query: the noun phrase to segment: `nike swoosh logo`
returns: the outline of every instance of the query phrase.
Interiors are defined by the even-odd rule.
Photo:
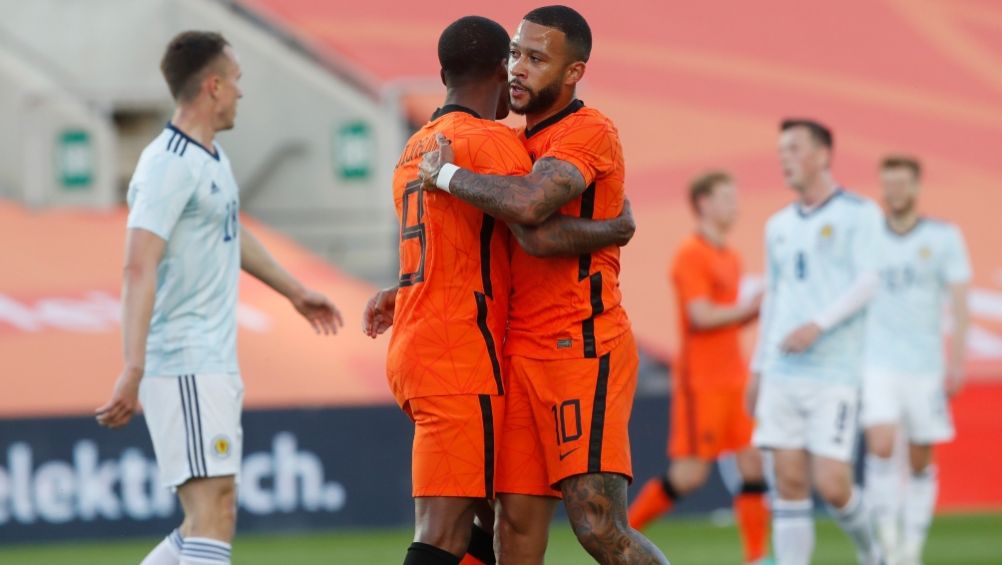
[[[565,453],[561,453],[558,458],[562,461],[573,453],[579,449],[580,448],[575,448]]]

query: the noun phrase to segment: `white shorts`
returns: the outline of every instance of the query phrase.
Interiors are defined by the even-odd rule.
[[[752,441],[756,447],[767,449],[805,449],[813,455],[822,456],[841,461],[849,462],[853,459],[859,427],[858,421],[859,389],[851,385],[822,383],[797,379],[773,378],[763,375],[756,405],[756,421]]]
[[[864,374],[862,420],[864,427],[869,427],[882,424],[903,424],[909,442],[924,445],[948,442],[954,438],[955,432],[944,383],[943,377],[936,375],[911,375],[876,369],[867,369]]]
[[[192,478],[239,475],[242,452],[242,435],[241,418],[243,394],[243,384],[238,373],[225,374],[206,374],[169,377],[147,376],[141,380],[139,395],[152,441],[162,483],[164,487],[175,488]]]

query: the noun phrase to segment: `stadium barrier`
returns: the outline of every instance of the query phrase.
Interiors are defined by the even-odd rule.
[[[410,460],[411,424],[395,406],[282,410],[248,410],[244,416],[244,458],[239,489],[239,530],[243,532],[393,526],[412,524],[413,509],[410,497]],[[159,485],[152,448],[141,416],[123,430],[111,431],[99,427],[89,416],[0,420],[0,543],[81,538],[107,538],[164,534],[180,522],[180,508],[175,496]],[[632,429],[636,476],[640,482],[663,468],[668,402],[664,396],[637,398]],[[686,502],[681,511],[698,512],[729,505],[725,489],[710,487]]]

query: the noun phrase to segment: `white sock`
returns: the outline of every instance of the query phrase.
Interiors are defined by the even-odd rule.
[[[774,551],[777,565],[809,565],[814,548],[815,536],[812,503],[810,499],[798,500],[786,500],[775,498],[772,507],[773,537]]]
[[[937,470],[934,465],[930,465],[920,473],[910,475],[906,488],[904,528],[903,536],[906,549],[920,555],[925,542],[930,524],[933,516],[938,489],[938,479]]]
[[[865,460],[865,497],[880,541],[885,553],[893,552],[896,548],[899,539],[900,493],[904,486],[899,476],[898,464],[894,458],[884,458],[869,454]]]
[[[190,537],[184,539],[181,555],[180,565],[231,565],[231,545],[222,541],[205,538],[198,538]]]
[[[140,565],[179,565],[180,554],[182,549],[183,539],[178,529],[175,529],[156,546],[143,560]]]
[[[853,542],[857,549],[860,563],[865,564],[878,561],[879,549],[876,543],[876,537],[865,500],[859,490],[854,486],[848,502],[843,508],[830,508],[831,512],[839,526],[843,529]]]

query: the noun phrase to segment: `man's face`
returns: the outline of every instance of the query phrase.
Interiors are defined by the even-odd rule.
[[[798,126],[781,132],[779,143],[779,158],[785,181],[791,187],[801,192],[816,179],[818,175],[828,167],[829,151],[815,140],[806,127]]]
[[[728,230],[737,220],[739,208],[738,203],[737,187],[732,181],[718,183],[710,193],[700,201],[700,213],[703,217],[724,230]]]
[[[564,87],[565,72],[570,62],[567,50],[566,37],[562,31],[523,20],[518,27],[512,40],[508,64],[510,105],[513,112],[519,114],[539,114],[551,108],[559,97]]]
[[[242,91],[239,82],[242,74],[240,65],[235,53],[228,45],[224,50],[219,62],[213,85],[214,99],[216,103],[216,111],[218,118],[218,130],[228,130],[234,127],[238,101],[242,96]]]
[[[882,169],[880,176],[885,204],[888,211],[893,214],[902,214],[911,211],[916,205],[920,184],[914,173],[908,167],[891,167]]]

